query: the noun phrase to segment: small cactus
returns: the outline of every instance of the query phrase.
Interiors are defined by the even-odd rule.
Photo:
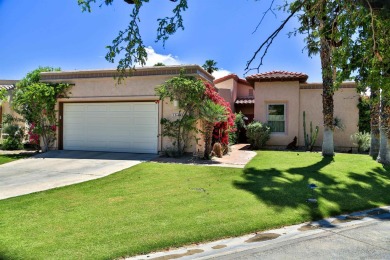
[[[304,138],[306,151],[312,151],[315,143],[318,136],[319,128],[320,127],[316,126],[314,132],[313,130],[313,126],[311,121],[310,124],[310,137],[306,130],[306,124],[305,111],[303,111],[303,122]]]

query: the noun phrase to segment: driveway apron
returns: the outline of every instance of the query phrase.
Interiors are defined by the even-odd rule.
[[[124,169],[131,167],[142,162],[149,161],[158,155],[148,154],[114,153],[104,152],[70,151],[50,151],[46,153],[39,154],[29,158],[19,160],[6,164],[0,165],[0,199],[4,199],[31,193],[69,185],[87,181],[103,177]]]

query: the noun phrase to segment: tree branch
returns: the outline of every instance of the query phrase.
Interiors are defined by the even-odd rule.
[[[302,1],[294,10],[292,10],[290,14],[274,32],[265,40],[255,52],[251,59],[248,61],[245,70],[245,75],[250,71],[255,70],[259,71],[259,69],[263,63],[264,57],[266,56],[267,52],[273,41],[278,35],[288,22],[302,7],[306,1]],[[265,46],[265,49],[260,59],[259,65],[255,68],[250,68],[250,67],[252,63],[256,58],[258,54],[262,51]]]
[[[276,14],[273,12],[272,8],[275,0],[272,0],[270,5],[268,9],[264,12],[262,17],[261,19],[255,28],[255,30],[251,33],[253,34],[257,31],[259,27],[262,23],[265,18],[265,16],[269,13],[267,12],[272,12],[276,18]]]

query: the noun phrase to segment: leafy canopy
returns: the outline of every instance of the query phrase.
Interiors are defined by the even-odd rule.
[[[117,56],[124,54],[123,58],[120,58],[118,62],[117,69],[124,74],[127,68],[133,68],[137,64],[143,66],[146,64],[147,56],[146,47],[142,40],[142,36],[140,32],[139,24],[141,21],[140,12],[144,4],[149,2],[149,0],[135,0],[133,1],[125,1],[132,5],[132,10],[130,14],[130,21],[126,29],[119,31],[118,36],[113,40],[111,45],[107,46],[108,51],[105,57],[109,62],[114,63]],[[176,2],[172,11],[172,16],[168,16],[163,18],[158,19],[157,35],[156,42],[161,41],[165,44],[166,40],[180,29],[184,30],[182,13],[188,8],[187,0],[171,1],[172,2]],[[91,5],[97,2],[97,0],[78,0],[78,4],[83,9],[81,10],[91,12]],[[111,5],[115,0],[100,0],[100,6],[105,5]]]

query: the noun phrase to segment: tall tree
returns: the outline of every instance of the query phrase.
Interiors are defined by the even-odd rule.
[[[324,129],[322,148],[322,154],[325,156],[334,156],[334,150],[333,136],[334,126],[334,120],[333,115],[334,111],[333,98],[334,93],[337,88],[336,79],[336,68],[334,60],[334,55],[338,48],[343,45],[343,42],[351,39],[354,32],[355,23],[347,24],[345,22],[348,16],[348,11],[354,6],[346,0],[296,0],[290,3],[286,1],[284,9],[289,15],[281,24],[260,46],[256,51],[251,59],[248,61],[246,69],[249,71],[254,69],[259,70],[265,56],[272,43],[288,22],[295,16],[299,19],[300,25],[297,30],[291,34],[302,33],[305,37],[306,46],[309,56],[319,54],[321,59],[322,77],[323,82],[322,105]],[[257,67],[251,67],[257,56],[261,56]]]
[[[355,77],[358,87],[358,91],[362,92],[370,90],[370,112],[371,140],[370,155],[374,158],[383,163],[390,163],[390,148],[387,144],[389,135],[388,108],[390,98],[389,93],[389,84],[390,56],[388,50],[390,43],[389,35],[390,31],[389,12],[390,14],[390,3],[380,0],[361,0],[360,5],[353,9],[349,13],[350,17],[354,17],[357,24],[357,32],[354,36],[354,40],[343,45],[342,51],[337,55],[342,57],[338,61],[339,67],[345,67],[344,74],[340,73],[342,79],[348,77],[350,72],[355,71],[357,75]]]
[[[215,71],[218,71],[219,69],[220,68],[216,67],[217,64],[218,63],[213,60],[206,60],[204,64],[202,66],[207,72],[211,74]]]

